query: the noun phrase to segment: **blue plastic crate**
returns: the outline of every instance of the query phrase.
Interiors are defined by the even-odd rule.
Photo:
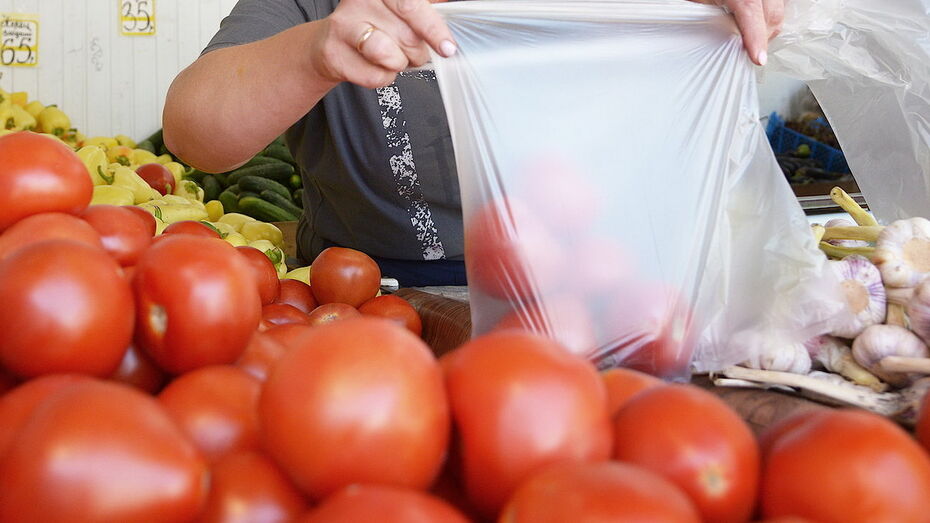
[[[843,152],[786,127],[784,122],[774,111],[769,117],[766,132],[768,139],[775,154],[784,154],[794,150],[801,144],[807,144],[811,151],[811,157],[819,161],[827,171],[843,173],[851,173]],[[824,120],[821,125],[828,125]]]

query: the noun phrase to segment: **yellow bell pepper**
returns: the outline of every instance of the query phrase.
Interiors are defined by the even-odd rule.
[[[300,281],[310,285],[311,266],[307,266],[291,270],[284,275],[283,279],[292,279]]]
[[[167,163],[163,165],[171,172],[175,179],[175,187],[182,181],[185,171],[185,167],[181,164],[177,162],[172,161]]]
[[[154,234],[158,235],[162,234],[164,230],[169,224],[157,218],[157,216],[155,217],[156,225],[156,233]]]
[[[241,231],[242,226],[246,223],[258,221],[256,219],[246,215],[238,213],[225,213],[218,221],[222,223],[227,223],[234,226],[237,231]]]
[[[8,107],[12,104],[11,94],[1,88],[0,88],[0,109]]]
[[[212,200],[205,203],[205,209],[207,210],[209,218],[211,222],[218,222],[222,217],[224,213],[224,210],[221,202],[217,200]],[[238,232],[234,226],[227,224],[221,224],[230,226],[233,232]]]
[[[193,201],[199,202],[202,204],[204,196],[204,190],[194,182],[190,180],[181,180],[175,188],[174,195],[183,197]]]
[[[125,146],[118,146],[107,149],[107,156],[110,163],[117,163],[124,166],[130,166],[132,163],[133,149]]]
[[[230,234],[238,234],[234,227],[228,224],[221,223],[211,219],[209,222],[211,226],[219,232],[222,238],[226,237]]]
[[[77,154],[84,164],[95,186],[100,185],[113,184],[113,176],[108,170],[108,163],[106,153],[98,146],[93,145],[86,146],[78,150]]]
[[[35,100],[28,103],[24,108],[29,113],[34,117],[38,118],[39,114],[46,108],[40,101]]]
[[[43,132],[53,134],[60,137],[68,133],[71,128],[71,123],[69,117],[55,105],[51,105],[42,110],[36,118],[39,127]]]
[[[142,165],[150,163],[156,163],[157,156],[149,151],[142,149],[134,149],[132,154],[131,163],[134,165]]]
[[[12,129],[17,130],[34,130],[37,125],[37,120],[22,107],[18,105],[12,105],[10,107],[13,125]]]
[[[128,147],[134,150],[137,146],[137,143],[129,137],[125,135],[117,135],[113,138],[115,138],[119,145]]]
[[[96,185],[93,189],[93,196],[90,205],[104,204],[115,205],[132,205],[134,201],[134,194],[128,189],[123,187],[110,185]]]
[[[244,246],[248,245],[248,241],[241,234],[237,232],[232,232],[225,237],[224,240],[235,247],[236,246]]]
[[[279,278],[281,278],[288,272],[285,261],[285,256],[284,251],[270,242],[269,240],[260,240],[250,241],[248,245],[262,251],[274,264]]]
[[[270,242],[275,246],[281,248],[284,244],[282,231],[272,224],[258,221],[243,223],[238,231],[251,242],[261,240],[266,240]]]
[[[178,195],[169,194],[159,197],[168,203],[182,205],[192,205],[205,210],[205,205],[201,202],[189,199]]]
[[[131,168],[117,164],[110,164],[109,172],[112,173],[113,179],[112,185],[121,186],[131,190],[134,196],[134,204],[140,204],[155,199],[161,198],[160,194],[152,188],[136,173]]]
[[[106,151],[119,146],[118,142],[114,138],[108,137],[92,137],[84,140],[82,146],[93,145],[97,145],[102,147]]]
[[[158,219],[167,224],[189,220],[202,221],[208,218],[207,212],[204,208],[188,203],[187,204],[173,203],[162,200],[154,200],[137,205],[151,213]]]
[[[164,165],[166,164],[174,161],[174,158],[169,154],[164,154],[157,157],[156,158],[155,162]]]
[[[28,102],[28,93],[23,91],[15,92],[10,94],[12,104],[18,105],[24,109]]]

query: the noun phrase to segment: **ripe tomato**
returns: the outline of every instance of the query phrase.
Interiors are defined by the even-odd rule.
[[[307,503],[300,491],[293,485],[274,463],[262,454],[255,452],[240,452],[223,457],[212,466],[211,473],[211,486],[206,506],[198,519],[198,523],[247,523],[251,522],[272,523],[289,523],[301,515],[307,509]]]
[[[268,257],[261,251],[253,247],[247,246],[239,246],[235,248],[247,261],[256,280],[262,305],[267,305],[273,303],[278,298],[280,286],[280,282],[274,265]]]
[[[101,249],[67,240],[50,240],[22,248],[0,263],[0,333],[0,363],[10,371],[20,376],[29,377],[58,372],[84,373],[103,377],[111,375],[117,368],[132,338],[134,305],[129,285],[121,275],[119,265]]]
[[[357,309],[349,305],[341,303],[329,303],[320,306],[313,310],[309,315],[309,325],[315,326],[322,325],[359,316],[361,315]]]
[[[166,375],[148,356],[131,344],[125,354],[116,372],[109,379],[131,386],[148,393],[155,394],[160,390],[167,379]]]
[[[321,305],[331,303],[344,303],[356,308],[376,295],[380,288],[381,275],[380,268],[368,255],[354,249],[331,247],[321,252],[311,264],[311,289],[317,302]]]
[[[36,521],[190,521],[197,515],[205,498],[208,472],[206,464],[154,399],[132,388],[111,382],[91,381],[72,385],[48,400],[22,428],[0,467],[0,522]]]
[[[930,451],[930,401],[927,400],[930,398],[930,391],[923,398],[917,420],[915,429],[915,433],[917,440],[928,451]]]
[[[100,236],[103,248],[122,266],[131,266],[135,264],[141,254],[152,242],[152,235],[149,230],[149,224],[127,207],[110,205],[95,205],[88,208],[81,214],[81,218],[93,227]]]
[[[38,407],[57,393],[74,384],[92,380],[88,376],[73,374],[51,374],[30,380],[22,384],[0,397],[0,463],[21,429],[37,411]]]
[[[394,321],[406,328],[416,335],[421,337],[422,331],[422,321],[416,309],[406,300],[397,296],[391,295],[382,295],[371,299],[362,304],[357,311],[363,315],[376,316]]]
[[[574,521],[640,521],[697,523],[701,521],[698,511],[683,491],[664,478],[646,469],[629,464],[614,462],[595,463],[570,463],[553,465],[534,475],[520,485],[507,504],[500,519],[509,523],[550,523]]]
[[[0,236],[0,262],[24,246],[54,239],[69,240],[89,245],[100,249],[104,248],[100,235],[90,224],[73,215],[56,212],[49,212],[32,215],[21,220],[10,227]]]
[[[162,235],[167,235],[180,234],[221,239],[220,233],[215,229],[201,222],[192,220],[185,220],[172,223],[163,230]]]
[[[183,373],[206,365],[232,363],[241,355],[260,321],[261,307],[257,289],[252,278],[245,276],[250,269],[247,264],[231,245],[222,240],[179,234],[160,240],[145,251],[136,266],[133,285],[137,306],[135,344],[149,354],[160,367],[171,373]]]
[[[283,356],[264,385],[259,408],[264,448],[301,488],[307,494],[319,498],[352,483],[369,482],[425,489],[435,479],[445,456],[449,435],[449,415],[439,366],[424,342],[404,329],[386,320],[362,317],[308,329],[302,343]]]
[[[764,461],[766,459],[772,446],[782,437],[809,422],[814,417],[825,411],[821,408],[812,408],[812,409],[794,413],[769,425],[759,434],[758,439],[761,455]]]
[[[318,305],[310,286],[303,282],[298,280],[288,279],[281,279],[279,283],[279,295],[275,303],[283,303],[291,305],[308,314],[314,310]]]
[[[30,132],[17,132],[0,137],[0,232],[27,216],[44,212],[58,212],[77,214],[84,210],[91,201],[93,186],[89,173],[80,158],[66,145],[55,139]]]
[[[762,478],[762,506],[765,517],[793,515],[824,523],[892,521],[899,523],[926,521],[930,510],[930,458],[910,436],[887,418],[865,411],[846,409],[837,409],[818,414],[774,442],[769,452]]]
[[[176,182],[172,173],[164,166],[158,163],[149,163],[137,167],[135,171],[148,185],[163,195],[169,194],[173,194]]]
[[[380,485],[363,485],[355,484],[347,487],[326,498],[323,502],[299,521],[301,523],[352,523],[368,521],[377,521],[381,523],[467,523],[469,520],[454,508],[443,501],[426,493],[408,488]]]
[[[150,236],[154,236],[157,230],[157,223],[154,216],[144,209],[133,205],[123,206],[126,210],[134,213],[146,223],[148,232],[150,230]]]
[[[1,367],[0,368],[0,396],[1,396],[18,385],[19,379]]]
[[[288,351],[306,344],[308,336],[312,339],[314,330],[310,325],[292,324],[275,326],[267,330],[264,334],[278,343],[285,347]]]
[[[663,385],[664,382],[648,374],[630,369],[614,368],[601,372],[601,376],[607,388],[608,400],[608,410],[612,419],[632,396],[643,390]]]
[[[179,377],[167,385],[158,397],[160,403],[206,459],[212,463],[229,454],[240,451],[257,450],[259,438],[258,415],[257,406],[262,383],[238,367],[224,365],[200,368]]]
[[[267,377],[270,373],[272,368],[283,355],[287,352],[287,348],[266,333],[256,332],[253,336],[244,352],[235,365],[262,382],[266,381]]]
[[[594,351],[597,345],[595,328],[585,303],[578,299],[563,295],[544,298],[544,301],[527,304],[515,304],[513,309],[498,322],[493,330],[519,329],[531,332],[551,339],[559,343],[572,353],[577,355],[586,356]]]
[[[567,352],[558,344],[540,336],[516,331],[501,331],[476,338],[443,357],[447,391],[458,435],[464,482],[467,494],[477,509],[489,517],[494,517],[519,483],[545,466],[560,461],[597,461],[610,457],[611,438],[605,387],[594,367],[583,359]]]
[[[262,307],[262,320],[261,324],[262,330],[266,330],[275,326],[294,323],[308,325],[312,322],[309,315],[288,304],[278,303],[273,303]]]
[[[713,522],[747,521],[755,506],[760,465],[759,448],[749,427],[732,409],[716,396],[695,386],[685,385],[669,385],[650,389],[633,396],[614,417],[614,457],[619,460],[641,466],[658,473],[684,490],[696,505],[704,521]]]

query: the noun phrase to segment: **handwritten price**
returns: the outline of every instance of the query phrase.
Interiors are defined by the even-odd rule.
[[[9,66],[36,66],[38,61],[38,24],[37,20],[14,18],[8,15],[2,15],[0,19],[0,65]]]
[[[120,25],[121,33],[125,35],[150,35],[155,34],[155,11],[154,0],[119,0],[120,18]]]

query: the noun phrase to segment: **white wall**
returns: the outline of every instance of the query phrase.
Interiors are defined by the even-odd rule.
[[[39,63],[37,67],[0,67],[0,87],[8,91],[25,91],[45,104],[58,104],[72,119],[73,125],[89,136],[98,135],[126,134],[136,139],[144,138],[161,126],[161,110],[168,87],[176,74],[195,59],[218,28],[221,19],[231,10],[236,0],[155,0],[156,36],[122,36],[119,31],[119,0],[0,0],[0,13],[19,13],[39,16]]]

